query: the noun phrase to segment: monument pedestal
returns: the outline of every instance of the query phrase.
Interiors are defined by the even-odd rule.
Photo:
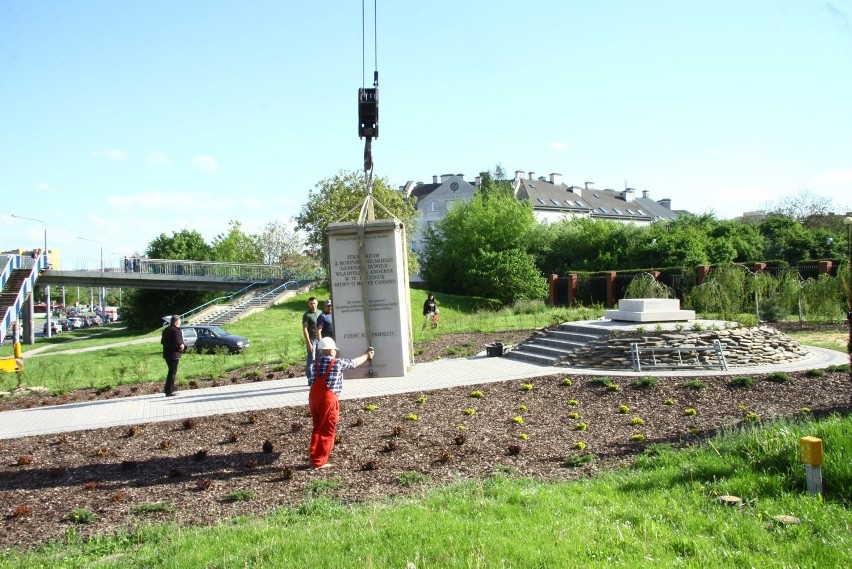
[[[680,299],[664,299],[650,298],[648,299],[619,299],[618,304],[618,310],[604,310],[604,317],[610,320],[617,321],[637,322],[644,323],[682,321],[695,320],[695,312],[691,310],[680,310]]]
[[[372,363],[373,377],[402,377],[409,370],[412,362],[409,289],[404,234],[404,226],[395,219],[365,221],[364,225],[352,222],[329,224],[327,231],[330,269],[329,276],[334,309],[335,339],[340,357],[353,358],[362,355],[369,346],[374,346],[376,354]],[[369,373],[368,363],[346,372],[346,378],[367,377]]]

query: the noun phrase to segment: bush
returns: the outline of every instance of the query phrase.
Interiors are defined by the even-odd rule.
[[[769,373],[766,377],[767,380],[772,382],[781,383],[787,382],[789,380],[789,376],[786,372],[780,371]]]
[[[751,376],[739,376],[730,380],[729,385],[733,387],[750,388],[754,387],[754,382]]]

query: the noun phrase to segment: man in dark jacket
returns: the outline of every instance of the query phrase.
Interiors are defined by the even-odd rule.
[[[181,320],[179,315],[173,315],[170,320],[170,325],[163,330],[161,341],[163,348],[163,356],[168,367],[168,372],[164,390],[166,396],[173,396],[176,376],[179,362],[182,354],[185,348],[183,341],[183,336],[180,328]]]

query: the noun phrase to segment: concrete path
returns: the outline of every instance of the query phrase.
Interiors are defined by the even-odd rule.
[[[181,391],[173,398],[157,394],[0,412],[0,439],[138,424],[290,406],[307,405],[308,389],[305,377],[293,378]],[[470,358],[441,360],[414,365],[411,372],[404,377],[353,379],[345,382],[341,399],[360,399],[400,393],[416,393],[445,388],[550,375],[574,376],[583,375],[629,376],[716,376],[804,370],[848,363],[848,354],[819,348],[809,348],[812,356],[798,362],[758,368],[733,368],[727,372],[707,370],[683,370],[644,372],[619,372],[546,366],[505,358],[489,358],[482,354]]]

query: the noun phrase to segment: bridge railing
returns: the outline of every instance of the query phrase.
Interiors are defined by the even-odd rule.
[[[286,280],[294,280],[298,278],[296,272],[291,268],[278,265],[198,261],[142,258],[134,257],[118,262],[106,262],[102,271],[113,273],[119,272],[181,276],[193,276],[256,282]],[[98,263],[88,263],[77,261],[74,269],[94,272],[101,270]]]

